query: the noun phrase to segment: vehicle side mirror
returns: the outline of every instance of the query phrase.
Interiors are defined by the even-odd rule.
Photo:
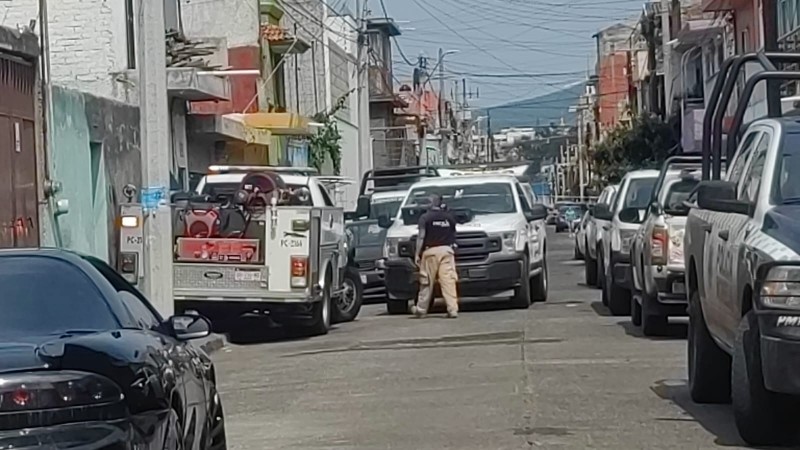
[[[657,201],[653,201],[650,205],[649,208],[651,213],[658,214],[659,212],[660,207]]]
[[[597,204],[594,209],[594,217],[601,220],[612,220],[612,214],[611,210],[609,206],[605,204]]]
[[[699,183],[697,187],[697,204],[699,208],[705,209],[718,212],[729,213],[749,214],[750,210],[750,205],[746,202],[738,200],[736,196],[736,185],[732,182],[716,180],[707,180]]]
[[[588,208],[588,212],[589,216],[593,216],[594,214],[595,206],[597,205],[589,205]]]
[[[357,200],[357,205],[355,213],[356,218],[369,217],[370,213],[371,199],[369,196],[359,196]]]
[[[385,215],[382,215],[378,217],[378,226],[382,228],[387,229],[391,227],[394,221],[394,220]]]
[[[174,337],[179,340],[184,341],[203,338],[209,336],[211,332],[211,324],[205,317],[198,315],[190,315],[176,315],[167,320],[169,330]]]
[[[548,213],[548,209],[543,205],[539,204],[536,204],[531,207],[531,210],[526,212],[525,215],[527,221],[530,222],[534,221],[543,220],[547,217]]]
[[[620,221],[633,224],[642,222],[641,221],[639,213],[639,209],[635,208],[625,208],[619,212],[618,217]]]

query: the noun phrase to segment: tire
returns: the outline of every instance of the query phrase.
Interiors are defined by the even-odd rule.
[[[303,327],[308,335],[313,336],[325,335],[329,332],[331,325],[331,318],[332,302],[330,288],[330,283],[327,281],[323,289],[322,300],[313,304],[311,314],[311,319],[306,322]]]
[[[531,288],[532,281],[530,277],[530,268],[527,254],[523,260],[523,272],[521,275],[520,286],[515,289],[515,293],[510,302],[512,307],[516,309],[526,309],[530,307],[532,303]]]
[[[224,412],[222,405],[218,398],[215,404],[215,409],[211,415],[211,424],[209,436],[209,443],[207,447],[208,450],[227,450]],[[214,395],[219,396],[215,391]]]
[[[792,436],[792,430],[796,427],[797,404],[788,396],[769,391],[765,388],[761,362],[760,335],[756,315],[750,310],[741,321],[735,339],[731,376],[733,412],[739,434],[749,445],[762,446],[785,444]]]
[[[393,300],[387,298],[386,305],[387,309],[387,313],[391,315],[397,315],[406,314],[409,312],[408,301],[406,300]]]
[[[597,268],[598,262],[596,259],[592,259],[590,255],[587,253],[584,259],[584,266],[585,284],[592,287],[596,286],[598,281],[597,272]]]
[[[668,330],[668,317],[654,313],[652,310],[652,303],[657,300],[647,296],[643,291],[642,296],[641,315],[642,329],[643,335],[650,337],[666,335]]]
[[[363,303],[363,286],[361,282],[360,275],[355,268],[349,267],[345,270],[342,285],[343,290],[334,303],[332,314],[332,319],[333,323],[352,322],[358,315]]]
[[[613,316],[629,316],[631,313],[631,291],[627,289],[618,286],[614,283],[613,274],[608,274],[605,281],[606,287],[608,307]]]
[[[638,327],[642,325],[642,305],[636,300],[636,296],[631,296],[631,321],[634,326]]]
[[[531,298],[533,303],[539,303],[546,302],[548,298],[549,284],[549,277],[547,261],[545,252],[542,259],[542,272],[531,279]]]
[[[574,252],[573,259],[575,260],[579,260],[583,259],[583,257],[580,252],[578,246],[577,241],[574,245]]]
[[[605,265],[604,256],[599,259],[598,273],[599,287],[600,285],[602,304],[608,308],[608,304],[609,294],[607,288],[608,281],[606,277],[605,270]]]
[[[705,323],[698,292],[691,292],[689,308],[689,326],[687,344],[689,389],[692,400],[697,403],[704,404],[719,404],[729,402],[731,397],[731,357],[720,348],[713,339]]]

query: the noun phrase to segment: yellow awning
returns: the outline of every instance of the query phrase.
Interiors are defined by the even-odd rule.
[[[247,127],[259,130],[265,130],[275,135],[309,136],[313,134],[315,130],[309,125],[313,122],[309,118],[293,113],[275,113],[257,112],[259,113],[237,114],[229,114],[225,116],[241,116],[242,121]]]

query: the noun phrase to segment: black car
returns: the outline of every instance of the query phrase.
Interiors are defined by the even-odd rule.
[[[562,232],[570,229],[570,224],[572,224],[575,228],[581,220],[583,216],[588,209],[587,205],[579,203],[573,204],[562,204],[558,205],[558,212],[555,223],[556,228],[556,232]]]
[[[175,316],[165,321],[141,294],[105,263],[95,258],[55,249],[0,250],[0,449],[20,448],[129,449],[226,449],[223,410],[216,388],[214,365],[205,353],[187,341],[209,335],[210,323],[200,316]]]

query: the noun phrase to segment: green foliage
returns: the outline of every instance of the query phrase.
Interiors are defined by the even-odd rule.
[[[340,97],[330,111],[317,113],[312,119],[316,122],[322,124],[315,134],[311,136],[309,150],[309,164],[321,172],[325,159],[330,158],[332,163],[335,175],[339,175],[341,170],[341,135],[334,117],[336,113],[344,107],[347,99],[352,91],[350,91]]]
[[[670,125],[657,118],[648,116],[642,116],[635,118],[630,127],[621,125],[616,128],[599,144],[595,147],[592,156],[594,170],[602,180],[603,184],[617,182],[629,171],[641,169],[655,169],[660,168],[664,160],[676,149],[679,144]]]

